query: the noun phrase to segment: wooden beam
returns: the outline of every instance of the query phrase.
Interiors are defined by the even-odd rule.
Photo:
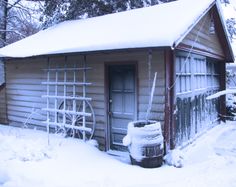
[[[225,90],[226,88],[226,64],[223,62],[221,62],[219,66],[220,80],[220,90]],[[227,120],[225,118],[225,117],[222,116],[226,116],[227,111],[226,110],[226,96],[224,95],[223,94],[220,98],[220,104],[219,111],[220,109],[219,113],[221,114],[220,119],[223,121]]]
[[[174,51],[170,49],[164,51],[165,69],[166,88],[165,103],[165,110],[164,129],[165,149],[167,151],[171,149],[174,149],[175,145],[175,134],[174,115],[174,110],[175,106],[174,101],[174,80],[175,76],[174,72],[175,70],[174,55]]]
[[[226,57],[222,56],[219,54],[214,53],[206,50],[194,47],[192,48],[191,46],[181,43],[176,49],[184,51],[189,52],[190,48],[191,49],[191,53],[192,53],[208,57],[220,60],[224,60],[225,58]]]
[[[6,83],[2,83],[4,84],[0,85],[0,91],[1,91],[6,87]]]

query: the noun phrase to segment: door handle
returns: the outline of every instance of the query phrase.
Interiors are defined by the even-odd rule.
[[[108,115],[111,116],[112,114],[111,110],[110,112],[109,110]]]

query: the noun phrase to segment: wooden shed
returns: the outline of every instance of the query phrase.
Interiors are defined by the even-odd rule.
[[[89,124],[87,128],[78,127],[82,134],[92,126],[95,125],[93,138],[99,142],[100,149],[107,151],[125,151],[122,141],[127,129],[127,122],[144,118],[148,107],[151,86],[155,71],[157,74],[157,80],[152,109],[150,118],[161,122],[164,135],[166,150],[182,145],[217,122],[225,111],[225,101],[223,97],[208,101],[206,97],[220,90],[225,89],[225,72],[226,62],[232,62],[234,58],[221,13],[220,5],[214,0],[181,0],[173,2],[84,20],[66,21],[20,41],[0,49],[0,56],[5,60],[5,82],[0,89],[1,97],[6,98],[0,100],[1,105],[0,118],[5,124],[20,125],[29,125],[45,129],[47,127],[53,128],[65,124],[75,124],[76,120]]]

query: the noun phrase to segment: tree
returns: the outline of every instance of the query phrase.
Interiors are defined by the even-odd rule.
[[[234,38],[235,35],[236,37],[236,20],[233,16],[232,18],[227,18],[225,21],[229,37],[229,38],[231,41],[232,42]],[[229,7],[232,3],[231,4],[230,0],[221,0],[221,3],[226,5],[225,6],[226,8],[229,4]]]
[[[224,3],[225,5],[230,4],[229,0],[221,0],[221,3]]]
[[[7,22],[7,10],[8,0],[0,0],[0,47],[1,47],[5,46],[6,38],[6,34],[5,30],[6,32]]]
[[[124,11],[132,9],[139,8],[147,6],[150,6],[164,2],[169,2],[175,0],[45,0],[44,12],[44,16],[42,18],[43,23],[44,21],[44,26],[45,28],[60,22],[62,21],[69,20],[86,18],[108,14],[118,12]]]
[[[33,11],[32,7],[27,7],[23,4],[28,2],[27,1],[19,0],[10,0],[12,1],[4,0],[0,0],[0,47],[2,47],[8,44],[16,41],[23,38],[24,37],[32,34],[38,31],[39,29],[38,24],[33,21],[36,19],[32,19]],[[7,123],[6,108],[6,99],[5,78],[5,72],[4,61],[1,57],[0,60],[0,98],[1,98],[0,102],[1,108],[0,119],[0,123]]]
[[[18,0],[17,4],[10,6],[8,6],[7,25],[7,29],[6,31],[7,35],[6,40],[7,44],[12,43],[25,37],[33,34],[37,32],[41,29],[41,24],[39,21],[39,16],[37,16],[39,10],[39,6],[35,7],[34,5],[39,5],[40,7],[40,4],[32,2],[28,2],[20,0]]]
[[[236,22],[235,18],[229,18],[231,19],[227,19],[226,22],[227,29],[229,34],[229,38],[230,38],[232,42],[234,38],[234,37],[236,34]]]
[[[34,18],[34,14],[36,13],[36,15],[39,8],[32,7],[33,3],[28,1],[22,0],[10,0],[12,1],[4,0],[0,0],[0,47],[2,47],[25,37],[35,33],[39,31],[40,29],[40,21],[34,21],[40,18]]]

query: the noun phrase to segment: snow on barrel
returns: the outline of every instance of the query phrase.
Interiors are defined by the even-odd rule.
[[[136,121],[128,123],[128,129],[127,134],[124,138],[123,140],[123,144],[128,147],[130,153],[131,163],[134,165],[138,165],[145,168],[152,168],[159,167],[162,165],[162,161],[164,152],[163,145],[163,139],[161,127],[160,123],[155,121],[147,120],[149,121],[143,120],[139,120],[141,121]]]

